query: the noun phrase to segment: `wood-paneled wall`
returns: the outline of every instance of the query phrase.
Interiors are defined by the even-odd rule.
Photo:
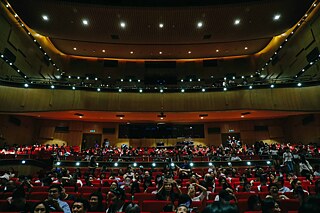
[[[101,134],[102,138],[100,142],[102,144],[104,139],[108,139],[112,145],[118,146],[125,144],[136,147],[141,146],[153,147],[160,141],[167,145],[174,145],[183,139],[128,139],[118,138],[118,123],[112,123],[85,122],[73,121],[67,121],[47,120],[36,118],[32,118],[21,116],[14,116],[21,121],[21,125],[18,126],[9,121],[9,115],[0,115],[0,144],[1,145],[5,142],[8,144],[32,144],[36,142],[53,144],[81,145],[83,134],[87,133],[92,134]],[[218,145],[222,143],[221,134],[239,133],[243,143],[252,144],[257,140],[272,141],[281,143],[288,142],[296,143],[301,142],[306,144],[312,142],[316,142],[320,143],[320,114],[311,114],[314,118],[308,123],[304,124],[303,119],[310,115],[292,116],[284,118],[261,120],[246,120],[218,122],[204,123],[205,138],[193,139],[196,145]],[[55,132],[55,126],[62,126],[69,127],[69,131],[65,133]],[[107,134],[103,134],[103,128],[115,128],[115,133]],[[208,133],[208,128],[220,128],[220,133]],[[265,126],[267,129],[260,131],[254,128],[257,126]],[[90,132],[94,129],[94,133]]]
[[[116,93],[64,90],[19,88],[0,86],[0,112],[19,112],[42,111],[49,111],[74,110],[83,109],[95,111],[150,112],[158,112],[163,110],[167,112],[186,112],[209,111],[219,111],[245,109],[260,110],[306,111],[320,111],[320,86],[316,86],[299,88],[284,88],[264,89],[218,92],[194,93],[168,93],[164,94],[160,93]]]

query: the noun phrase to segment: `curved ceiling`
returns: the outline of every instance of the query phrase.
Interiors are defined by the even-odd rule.
[[[179,1],[155,1],[156,5],[144,4],[149,1],[88,1],[82,0],[72,1],[60,0],[56,1],[52,0],[8,0],[11,6],[26,25],[38,33],[49,38],[54,46],[61,52],[67,55],[108,58],[143,59],[188,59],[250,55],[258,52],[267,46],[274,36],[282,34],[297,23],[313,3],[313,0],[282,0],[210,1],[204,1],[199,4],[192,0],[186,1],[184,5]]]

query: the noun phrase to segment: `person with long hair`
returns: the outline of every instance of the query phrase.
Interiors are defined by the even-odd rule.
[[[158,191],[156,195],[158,200],[165,200],[173,202],[179,198],[179,194],[180,196],[182,194],[180,189],[177,184],[177,182],[171,179],[165,179],[163,184],[159,190]],[[174,189],[175,187],[178,193],[174,192]]]

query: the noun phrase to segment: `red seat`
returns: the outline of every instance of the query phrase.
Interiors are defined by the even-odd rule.
[[[142,202],[145,200],[156,200],[156,194],[146,193],[135,193],[134,196],[134,200],[138,201],[140,206],[142,206]]]
[[[162,212],[164,207],[165,206],[171,203],[170,201],[151,200],[146,200],[142,202],[142,211],[146,212],[157,213]]]
[[[289,211],[297,211],[299,209],[300,205],[299,200],[297,199],[291,199],[287,200],[280,200],[280,204],[281,212],[283,213],[287,213]]]
[[[48,192],[31,192],[29,195],[29,200],[46,200],[44,199],[48,198]]]

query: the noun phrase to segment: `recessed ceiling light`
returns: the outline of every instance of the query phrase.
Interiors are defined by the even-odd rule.
[[[240,19],[236,19],[234,22],[235,25],[239,25],[240,23]]]
[[[103,50],[101,51],[104,53],[107,51]]]
[[[160,54],[162,54],[161,50],[159,53]]]
[[[120,24],[121,28],[125,28],[126,27],[126,23],[125,22],[121,22]]]
[[[249,48],[247,47],[243,48],[246,50]]]
[[[133,54],[135,52],[131,51],[130,54]]]
[[[42,19],[45,21],[48,21],[49,19],[50,18],[46,15],[42,15]]]
[[[188,54],[191,54],[191,51],[188,51]]]
[[[84,19],[82,21],[83,25],[88,25],[89,24],[88,20]]]
[[[241,115],[241,118],[244,118],[244,115]]]
[[[161,22],[159,25],[160,28],[163,28],[164,26],[163,22],[162,24]]]
[[[274,14],[273,20],[276,21],[280,19],[281,15],[280,14],[276,14],[275,16]]]
[[[75,48],[74,46],[73,50],[77,50],[76,46]]]
[[[204,25],[203,24],[202,22],[198,22],[197,25],[198,28],[200,28]]]
[[[219,52],[219,49],[217,49],[216,52]]]

